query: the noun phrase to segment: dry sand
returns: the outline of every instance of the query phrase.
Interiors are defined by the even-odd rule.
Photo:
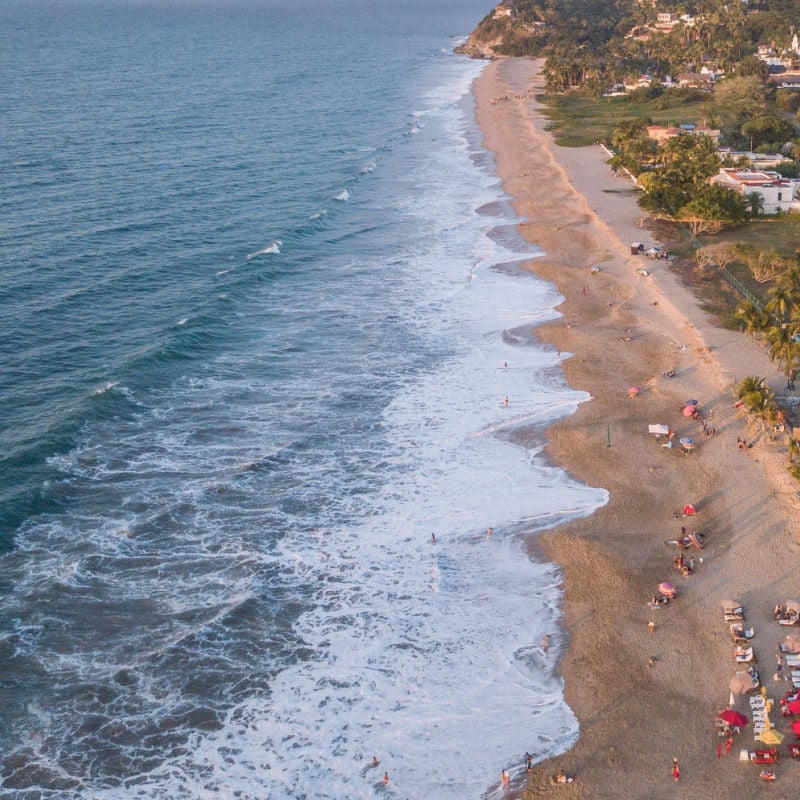
[[[566,699],[580,720],[580,739],[568,753],[537,765],[511,796],[581,798],[789,798],[798,797],[800,763],[782,758],[773,785],[759,780],[759,767],[738,761],[739,749],[756,745],[747,727],[735,738],[733,754],[718,759],[714,715],[729,702],[728,682],[734,673],[733,645],[718,603],[731,596],[744,605],[762,675],[773,698],[782,697],[790,684],[773,682],[777,645],[785,630],[771,619],[774,604],[800,595],[796,517],[798,487],[786,471],[786,448],[751,427],[733,405],[732,384],[749,374],[767,377],[779,391],[785,383],[762,349],[742,335],[717,328],[665,263],[630,255],[630,241],[655,242],[645,227],[630,182],[613,176],[601,147],[565,148],[554,146],[536,102],[523,96],[537,81],[539,62],[505,58],[490,63],[474,85],[478,121],[518,215],[529,220],[520,227],[525,238],[542,246],[547,254],[528,263],[530,269],[556,284],[564,297],[561,319],[536,330],[536,334],[565,354],[563,365],[569,384],[592,394],[575,415],[549,428],[547,454],[583,482],[609,490],[609,503],[587,518],[565,524],[541,538],[547,557],[561,565],[564,575],[565,652],[561,663]],[[694,575],[683,578],[671,562],[678,549],[664,543],[679,536],[681,524],[706,535]],[[698,446],[688,456],[665,448],[646,432],[648,423],[668,423],[679,436],[693,435]],[[680,415],[684,399],[697,398],[717,435],[704,437],[699,424]],[[675,583],[680,596],[668,606],[651,612],[646,603],[663,579]],[[552,786],[550,777],[562,768],[577,778],[572,785]],[[699,508],[698,516],[686,519],[675,515],[689,501]],[[671,758],[679,758],[682,779],[675,785],[671,773]],[[737,449],[737,436],[754,443],[750,450]],[[632,384],[642,388],[636,400],[625,397]],[[788,730],[785,720],[773,713],[778,730]],[[653,270],[649,277],[636,274],[638,266]],[[750,711],[743,696],[736,707]]]

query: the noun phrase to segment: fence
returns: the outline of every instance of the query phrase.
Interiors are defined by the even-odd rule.
[[[726,268],[722,267],[720,271],[724,280],[737,292],[752,303],[759,311],[763,311],[764,307],[763,303],[738,280]]]

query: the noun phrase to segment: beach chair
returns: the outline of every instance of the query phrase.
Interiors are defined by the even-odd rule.
[[[744,613],[743,608],[739,602],[735,600],[722,600],[721,605],[726,623],[727,622],[742,622],[744,619]]]
[[[743,625],[739,623],[734,623],[730,625],[730,632],[733,639],[736,644],[747,644],[754,635],[754,629],[745,629]]]
[[[734,650],[734,656],[736,663],[752,663],[756,660],[752,646],[748,647],[741,645]]]

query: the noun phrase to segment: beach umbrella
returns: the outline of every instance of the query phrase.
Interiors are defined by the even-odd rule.
[[[795,633],[789,634],[785,637],[783,645],[785,651],[794,654],[800,654],[800,634]]]
[[[800,714],[800,699],[795,699],[787,703],[787,707],[791,714]]]
[[[743,694],[753,689],[757,688],[757,683],[754,682],[754,678],[749,672],[743,671],[737,671],[729,683],[729,687],[732,692],[736,694]]]
[[[631,397],[636,397],[640,392],[640,388],[636,386],[631,386],[628,390],[628,396]]]
[[[731,726],[741,727],[748,724],[748,718],[739,712],[733,709],[727,709],[721,712],[720,717],[722,719]]]
[[[660,583],[658,587],[659,592],[667,596],[672,597],[677,593],[672,583],[665,581]]]
[[[795,721],[791,723],[792,732],[793,731],[796,735],[800,735],[800,721]]]
[[[764,744],[769,745],[778,745],[783,741],[784,735],[778,731],[770,727],[769,729],[765,730],[760,734],[755,737]]]
[[[696,407],[692,405],[686,405],[684,408],[682,413],[684,417],[690,417],[696,412]]]
[[[683,508],[682,512],[683,516],[687,516],[696,514],[697,512],[694,506],[690,504],[686,504]]]
[[[685,406],[697,406],[699,403],[699,401],[695,399],[689,399],[685,401]]]

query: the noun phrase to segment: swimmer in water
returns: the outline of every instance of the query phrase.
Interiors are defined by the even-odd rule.
[[[551,636],[548,634],[543,637],[543,638],[540,644],[541,649],[546,652],[549,646]]]

